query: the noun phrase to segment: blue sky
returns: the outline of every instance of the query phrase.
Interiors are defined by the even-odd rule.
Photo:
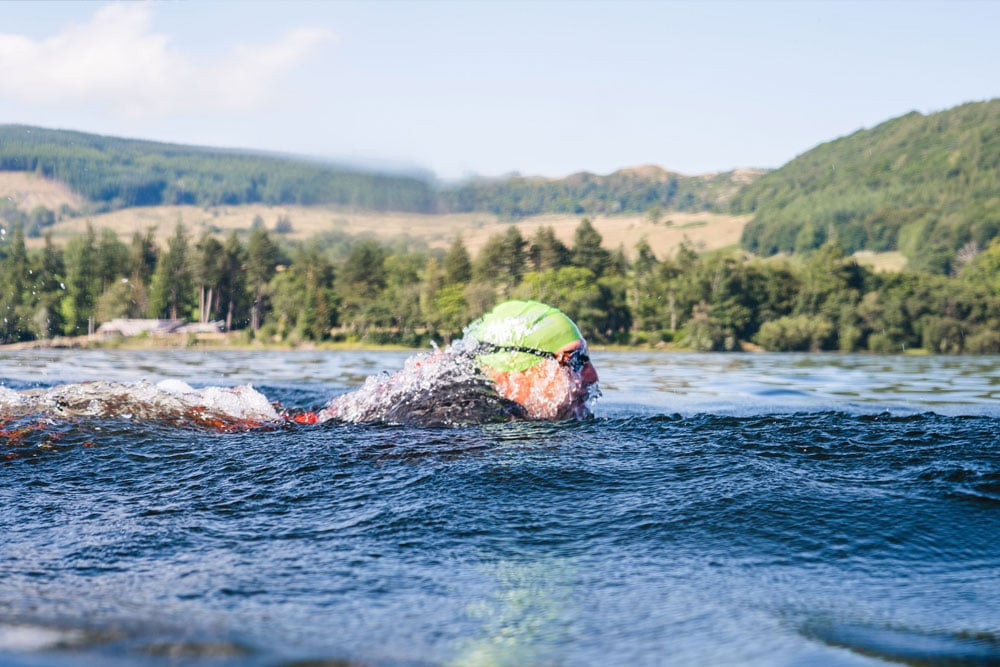
[[[605,174],[622,167],[653,163],[688,175],[744,167],[776,167],[817,144],[913,110],[928,112],[1000,96],[1000,2],[258,2],[190,2],[160,3],[0,2],[0,123],[22,123],[192,144],[273,150],[339,160],[429,169],[442,179],[515,172],[556,177],[582,170]]]

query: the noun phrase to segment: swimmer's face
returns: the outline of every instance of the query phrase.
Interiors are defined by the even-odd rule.
[[[499,371],[488,367],[484,369],[488,375],[496,384],[500,394],[524,407],[528,416],[533,419],[556,420],[575,418],[589,418],[591,414],[587,404],[590,399],[599,395],[596,385],[599,376],[587,356],[586,342],[577,340],[557,350],[553,358],[544,359],[523,371]]]
[[[568,368],[571,372],[577,374],[580,380],[588,386],[598,382],[598,376],[596,370],[590,361],[586,342],[582,340],[576,340],[561,348],[555,353],[557,360],[561,366]]]
[[[586,402],[596,393],[596,384],[598,380],[597,371],[589,359],[586,342],[582,340],[576,340],[561,348],[555,354],[562,373],[568,374],[569,378],[567,398],[557,418],[568,418],[572,417],[581,418],[590,417],[590,412]]]

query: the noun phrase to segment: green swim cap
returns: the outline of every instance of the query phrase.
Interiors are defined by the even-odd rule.
[[[465,339],[503,346],[521,347],[553,353],[570,343],[583,338],[575,323],[558,309],[536,301],[516,301],[503,302],[467,328]],[[545,358],[538,355],[522,352],[497,352],[478,356],[478,361],[499,371],[523,371],[541,362]]]

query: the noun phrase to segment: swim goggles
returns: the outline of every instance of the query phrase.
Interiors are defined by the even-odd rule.
[[[578,374],[590,360],[585,345],[573,350],[560,353],[555,353],[528,347],[500,345],[484,342],[480,342],[475,351],[479,354],[489,354],[501,352],[516,352],[525,353],[556,361],[559,365],[567,367]]]

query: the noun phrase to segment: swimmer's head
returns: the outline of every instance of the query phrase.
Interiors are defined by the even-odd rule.
[[[555,419],[590,416],[587,401],[596,394],[597,373],[589,359],[586,343],[575,323],[558,309],[535,301],[509,301],[499,305],[467,328],[465,339],[477,351],[476,358],[481,368],[497,385],[502,395],[523,405],[531,417],[542,419]]]

